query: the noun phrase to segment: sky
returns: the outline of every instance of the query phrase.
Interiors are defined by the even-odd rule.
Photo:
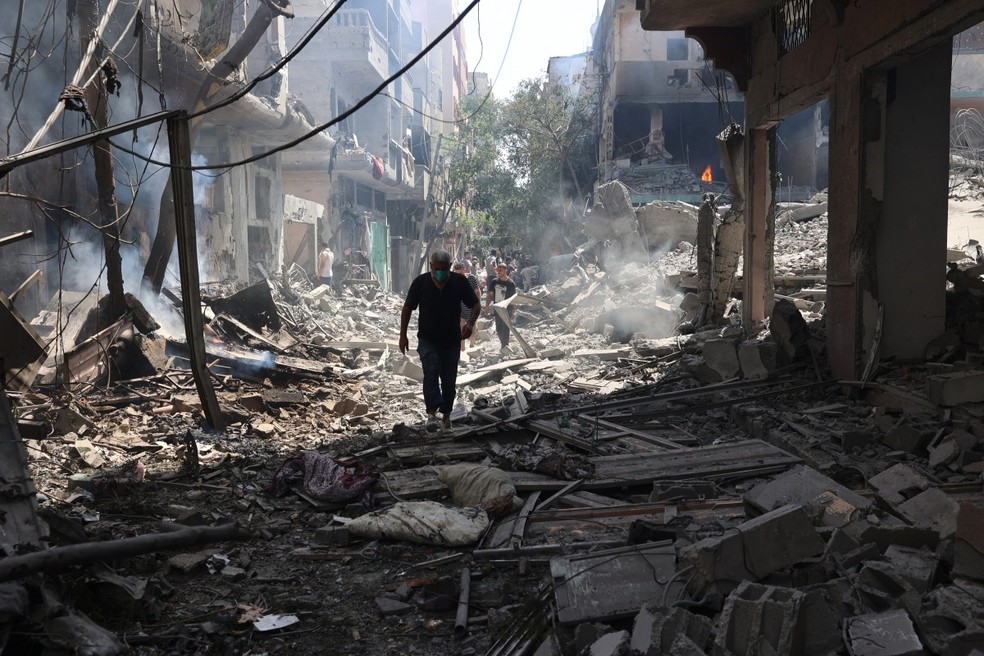
[[[545,74],[548,61],[551,56],[565,56],[585,52],[591,48],[591,28],[605,0],[483,0],[464,20],[466,46],[469,69],[487,73],[493,81],[493,94],[500,98],[507,97],[521,80]],[[516,26],[507,52],[507,45],[515,19]],[[468,3],[463,0],[458,0],[459,10]],[[501,64],[501,73],[495,78]]]

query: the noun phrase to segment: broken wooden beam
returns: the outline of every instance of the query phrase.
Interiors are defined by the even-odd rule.
[[[168,532],[149,534],[115,540],[84,543],[58,547],[17,556],[9,556],[0,561],[0,582],[21,578],[43,570],[47,571],[76,565],[93,563],[148,553],[184,548],[217,542],[251,539],[252,533],[237,524],[227,524],[214,527],[187,527]]]

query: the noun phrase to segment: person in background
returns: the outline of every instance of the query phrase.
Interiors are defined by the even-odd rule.
[[[470,262],[466,259],[465,261],[455,263],[453,268],[454,272],[464,275],[468,281],[474,293],[477,300],[481,301],[481,293],[477,279],[475,275],[471,273]],[[460,318],[463,331],[466,323],[470,317],[471,309],[471,305],[467,303],[462,303],[461,308],[461,316]],[[470,337],[470,348],[474,348],[476,344],[477,331],[472,329]],[[461,343],[461,351],[465,353],[467,338],[463,337]]]
[[[485,268],[487,280],[487,283],[492,281],[496,277],[495,268],[499,262],[498,257],[498,252],[494,249],[492,249],[489,256],[486,259],[485,264]]]
[[[426,412],[428,416],[426,427],[428,431],[447,430],[451,427],[450,417],[456,394],[456,379],[462,339],[470,337],[481,310],[481,304],[465,277],[451,271],[451,254],[440,249],[431,255],[429,272],[417,276],[411,283],[401,312],[399,350],[405,355],[409,345],[407,331],[413,311],[419,308],[417,353],[420,357],[424,376],[423,391]],[[471,305],[471,314],[463,325],[460,320],[462,303]],[[441,412],[441,421],[436,415]]]
[[[321,285],[332,287],[333,282],[333,268],[335,257],[327,243],[322,242],[320,252],[318,257],[317,272],[316,272]]]
[[[507,350],[510,333],[509,326],[491,309],[491,305],[516,295],[516,284],[508,277],[506,264],[502,263],[496,267],[496,278],[489,283],[485,307],[487,311],[493,312],[495,320],[496,332],[500,342],[502,350]],[[516,311],[513,307],[509,307],[510,321],[515,321]]]

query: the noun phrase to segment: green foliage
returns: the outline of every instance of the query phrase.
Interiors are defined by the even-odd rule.
[[[442,148],[448,169],[447,198],[460,212],[449,216],[449,222],[484,237],[472,239],[475,246],[517,248],[543,256],[568,251],[580,243],[581,219],[585,199],[595,178],[597,131],[597,100],[595,94],[585,93],[575,96],[567,88],[548,85],[543,78],[522,81],[511,99],[504,101],[467,97],[460,110],[467,120]]]

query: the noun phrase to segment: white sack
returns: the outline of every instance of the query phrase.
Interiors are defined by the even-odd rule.
[[[420,544],[447,546],[465,546],[475,543],[488,528],[490,521],[486,512],[480,508],[451,508],[432,501],[400,502],[388,508],[357,517],[347,524],[348,531],[355,536],[376,539],[383,538],[395,540],[404,540]]]

